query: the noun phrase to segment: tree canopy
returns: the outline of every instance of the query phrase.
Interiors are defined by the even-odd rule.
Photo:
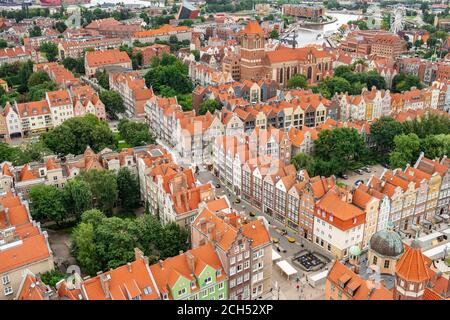
[[[94,275],[99,271],[117,267],[134,260],[134,248],[140,248],[149,259],[150,264],[157,262],[160,259],[164,259],[178,254],[180,250],[187,250],[188,231],[173,223],[163,226],[160,223],[153,215],[146,214],[135,219],[123,219],[116,217],[108,218],[98,211],[94,210],[90,210],[82,214],[81,223],[73,230],[72,237],[73,248],[77,261],[86,273]]]
[[[96,152],[97,152],[107,147],[110,148],[114,148],[115,141],[113,135],[106,122],[100,120],[93,115],[90,114],[83,117],[76,117],[66,120],[60,125],[42,134],[42,138],[46,146],[56,154],[73,154],[75,155],[82,154],[86,149],[88,145]]]
[[[104,103],[106,111],[109,117],[113,119],[117,119],[118,118],[118,114],[125,112],[125,108],[122,97],[121,96],[117,91],[108,90],[104,90],[102,91],[101,91],[99,96],[101,101]]]

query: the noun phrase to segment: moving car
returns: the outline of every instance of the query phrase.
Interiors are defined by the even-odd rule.
[[[295,241],[297,240],[293,237],[289,237],[287,238],[288,242],[293,243],[297,242]]]
[[[279,239],[275,237],[272,237],[271,241],[272,239],[272,243],[276,244],[279,243]]]
[[[234,203],[236,203],[237,204],[241,202],[240,198],[235,198]]]
[[[218,182],[216,185],[216,188],[221,188],[221,186]]]

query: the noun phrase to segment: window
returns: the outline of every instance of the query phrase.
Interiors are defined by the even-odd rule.
[[[240,275],[237,279],[236,284],[239,285],[243,282],[243,277],[241,276]]]
[[[222,282],[221,281],[218,285],[218,290],[222,290],[224,287],[224,283]]]
[[[215,287],[213,286],[209,288],[209,294],[213,294],[215,291]]]
[[[231,257],[230,260],[230,264],[234,264],[236,262],[236,258],[235,257]]]
[[[216,272],[216,277],[220,277],[221,275],[221,269],[218,269]]]
[[[180,296],[185,294],[186,292],[186,288],[183,288],[178,291],[178,295],[180,295]]]
[[[241,272],[243,269],[243,265],[241,264],[240,263],[237,267],[237,272]]]
[[[230,276],[234,275],[236,272],[236,267],[230,267]]]
[[[384,268],[389,268],[390,262],[389,260],[385,260],[384,263]]]
[[[6,284],[10,283],[9,275],[5,275],[2,277],[2,281],[3,285],[8,285]]]
[[[247,250],[244,254],[244,258],[247,259],[249,258],[250,254],[249,250],[248,252]]]
[[[377,258],[375,255],[373,258],[373,264],[377,264]]]
[[[148,295],[152,293],[152,289],[149,285],[148,287],[144,288],[144,290],[143,290],[145,295]]]
[[[6,296],[12,294],[13,292],[13,291],[12,287],[8,286],[10,287],[5,287],[4,291],[4,295]]]
[[[249,261],[245,261],[244,264],[244,269],[248,269],[250,266],[250,262]]]
[[[205,280],[205,285],[206,285],[212,282],[212,278],[211,277],[207,277]]]
[[[208,295],[208,291],[207,290],[203,290],[202,293],[202,297],[206,297]]]
[[[250,278],[250,273],[245,273],[244,276],[244,282],[248,281]]]
[[[218,297],[219,300],[224,300],[224,294],[222,293],[220,293]]]

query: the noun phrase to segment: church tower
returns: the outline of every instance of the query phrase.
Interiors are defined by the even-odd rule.
[[[416,240],[414,240],[410,247],[407,247],[405,252],[397,263],[396,267],[394,295],[394,300],[422,300],[425,288],[427,287],[432,278],[433,274],[430,268],[431,260],[423,254]]]
[[[264,32],[257,21],[250,21],[244,29],[239,32],[239,38],[241,62],[241,80],[259,80],[265,78],[265,74],[263,64],[263,60],[265,57],[265,43]]]

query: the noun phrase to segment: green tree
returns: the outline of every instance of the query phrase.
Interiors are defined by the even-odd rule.
[[[55,28],[58,32],[63,33],[67,28],[67,26],[63,21],[59,21],[55,23]]]
[[[0,39],[0,49],[5,48],[7,48],[8,45],[6,40],[2,39]]]
[[[95,116],[90,114],[83,117],[76,117],[66,120],[60,125],[41,135],[43,141],[47,147],[55,153],[62,154],[75,154],[75,155],[83,153],[89,145],[95,152],[97,152],[107,147],[109,148],[113,148],[115,144],[114,137],[106,122],[100,120]]]
[[[41,220],[50,220],[56,222],[58,226],[67,216],[67,213],[64,207],[63,196],[62,191],[55,186],[45,185],[39,185],[32,187],[29,192],[29,196],[31,201],[31,212],[34,219]]]
[[[308,83],[306,78],[305,76],[300,74],[296,74],[288,80],[288,88],[292,89],[296,88],[296,89],[300,88],[305,89],[308,87]]]
[[[56,44],[52,42],[44,42],[40,45],[39,50],[44,53],[45,53],[46,57],[49,62],[53,62],[57,60],[58,54],[58,48]]]
[[[156,141],[154,135],[150,131],[148,124],[140,122],[129,121],[128,119],[121,119],[118,125],[118,129],[121,135],[128,143],[134,147],[136,146],[140,146],[148,144],[154,144]]]
[[[439,135],[430,135],[425,138],[421,140],[421,147],[426,157],[432,159],[439,158],[445,155],[450,155],[450,135],[441,134]]]
[[[329,163],[319,163],[319,165],[323,167],[327,165],[331,169],[336,170],[333,172],[339,174],[347,170],[352,163],[362,161],[367,155],[367,149],[364,140],[357,130],[352,128],[338,128],[333,130],[324,130],[319,133],[318,138],[315,142],[315,156],[317,160],[321,160]]]
[[[419,155],[420,151],[420,139],[415,133],[411,133],[407,135],[403,134],[395,137],[394,140],[395,147],[389,158],[391,167],[396,168],[404,168],[408,163],[412,164]]]
[[[29,88],[35,86],[36,86],[48,81],[51,81],[47,73],[42,71],[41,71],[31,74],[28,80],[28,86]]]
[[[113,119],[117,119],[118,118],[118,114],[125,112],[125,109],[124,105],[123,100],[119,93],[115,91],[109,90],[103,90],[105,91],[101,91],[99,96],[101,101],[104,103],[106,111],[109,117]]]
[[[84,272],[91,275],[95,275],[98,271],[102,270],[102,263],[98,257],[93,224],[87,223],[82,222],[74,228],[71,236],[72,242],[72,249],[77,261],[83,269]]]
[[[147,87],[152,87],[155,93],[159,94],[163,89],[167,87],[173,90],[177,94],[184,94],[191,93],[193,89],[193,85],[188,76],[188,70],[186,65],[185,65],[173,55],[164,54],[160,57],[154,57],[152,61],[150,70],[144,76]]]
[[[120,169],[117,176],[118,195],[122,208],[128,210],[132,210],[138,208],[140,203],[140,194],[139,183],[137,178],[129,169],[125,167]]]
[[[319,86],[319,90],[322,95],[327,98],[331,98],[335,93],[343,93],[348,92],[346,93],[352,92],[352,87],[350,83],[345,79],[340,77],[327,77],[324,81],[323,80]]]
[[[105,212],[110,212],[116,203],[118,199],[118,189],[116,176],[112,172],[106,171],[92,170],[87,171],[83,171],[80,176],[82,180],[86,181],[89,185],[93,196],[95,207]]]
[[[209,110],[210,113],[214,113],[216,109],[217,110],[220,109],[220,105],[216,100],[212,99],[207,99],[200,104],[199,109],[199,114],[202,115],[206,114]]]
[[[277,29],[273,29],[270,34],[269,37],[272,39],[279,39],[279,33]]]
[[[36,25],[35,25],[29,29],[29,34],[31,38],[36,37],[42,36],[42,31],[40,27]]]
[[[423,85],[420,80],[419,77],[416,76],[403,73],[400,73],[393,78],[392,85],[392,91],[395,92],[401,92],[410,90],[412,87],[416,87],[418,89],[422,89]]]
[[[64,206],[67,212],[75,217],[79,218],[83,212],[92,208],[93,206],[92,202],[93,196],[92,192],[88,183],[80,179],[70,179],[65,185],[63,191]]]
[[[109,90],[109,78],[107,72],[103,70],[104,71],[97,70],[95,74],[95,78],[97,79],[99,85],[104,88],[104,89]]]
[[[53,269],[53,270],[46,272],[40,275],[40,277],[43,283],[52,287],[55,287],[58,282],[63,279],[64,279],[64,274],[58,269]]]
[[[402,124],[398,122],[391,117],[382,116],[379,120],[374,122],[371,126],[370,134],[371,138],[375,143],[378,151],[382,153],[383,155],[391,151],[394,146],[394,138],[399,135],[403,134],[403,128]]]

